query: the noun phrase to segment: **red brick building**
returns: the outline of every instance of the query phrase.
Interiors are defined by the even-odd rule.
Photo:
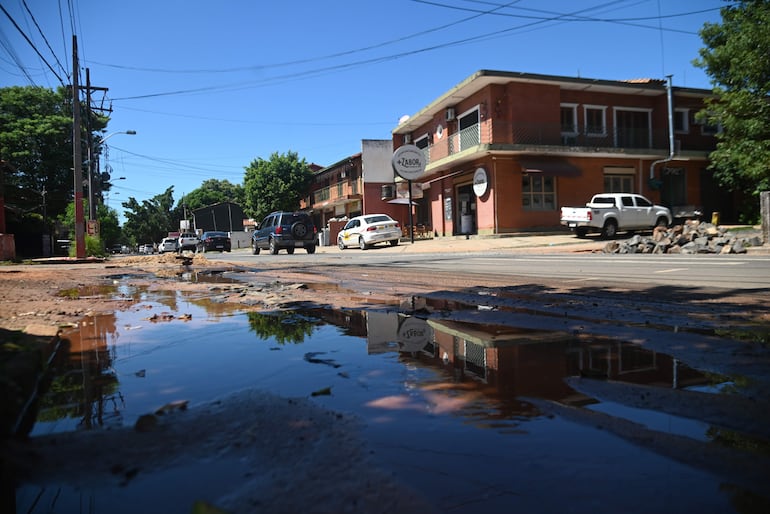
[[[732,197],[720,191],[707,168],[709,152],[715,148],[717,128],[698,124],[694,118],[711,90],[674,87],[664,80],[614,81],[482,70],[467,78],[393,129],[393,149],[405,144],[415,144],[427,154],[426,173],[413,187],[423,194],[415,210],[415,220],[428,224],[440,236],[463,234],[500,234],[545,227],[559,227],[560,206],[585,204],[595,192],[634,192],[671,207],[675,214],[699,208],[709,220],[713,211],[722,211],[723,220],[730,216]]]

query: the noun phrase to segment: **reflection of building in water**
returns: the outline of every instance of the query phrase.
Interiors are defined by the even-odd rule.
[[[429,320],[428,324],[433,328],[439,358],[458,375],[472,378],[494,387],[498,393],[517,396],[526,396],[565,401],[581,401],[577,394],[565,384],[563,378],[578,375],[670,388],[675,388],[708,382],[702,374],[680,364],[670,356],[643,349],[639,345],[608,339],[592,338],[588,340],[564,332],[526,329],[495,325],[485,325],[443,320]]]
[[[62,338],[66,341],[68,353],[57,364],[58,369],[49,391],[42,397],[38,417],[39,422],[53,422],[68,418],[77,419],[79,428],[88,428],[110,424],[121,424],[123,403],[120,395],[118,379],[113,370],[114,350],[108,343],[108,336],[116,334],[115,315],[111,313],[84,318],[77,327],[63,331]]]

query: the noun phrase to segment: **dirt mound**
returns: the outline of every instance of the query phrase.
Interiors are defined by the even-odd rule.
[[[134,255],[112,259],[109,263],[119,265],[129,265],[166,264],[183,264],[187,259],[192,265],[203,266],[210,264],[210,262],[203,254],[188,252],[183,252],[182,254],[172,253],[167,253],[148,255]]]

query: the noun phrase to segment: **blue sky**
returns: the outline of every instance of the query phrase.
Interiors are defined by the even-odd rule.
[[[92,86],[110,88],[105,97],[95,92],[94,101],[114,109],[107,133],[135,130],[137,135],[116,134],[108,140],[110,167],[116,184],[107,202],[122,215],[121,203],[132,196],[141,202],[173,186],[175,201],[210,177],[242,184],[244,168],[256,159],[292,150],[311,163],[327,166],[360,151],[361,139],[389,139],[401,116],[413,114],[477,70],[488,69],[614,80],[672,75],[675,86],[711,88],[709,78],[692,64],[703,44],[697,33],[705,22],[719,22],[723,0],[435,0],[345,0],[276,2],[243,0],[133,0],[129,2],[86,0],[0,0],[1,4],[57,74],[51,71],[4,13],[0,12],[0,87],[31,84],[52,87],[71,82],[73,31],[77,35],[82,79],[89,68]]]

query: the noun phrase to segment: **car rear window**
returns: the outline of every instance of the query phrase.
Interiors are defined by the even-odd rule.
[[[298,221],[307,223],[308,218],[306,215],[298,214],[292,214],[287,220],[288,224],[292,224]]]
[[[385,222],[392,221],[392,219],[385,215],[379,215],[381,216],[377,216],[365,217],[366,221],[368,224],[380,222]]]

